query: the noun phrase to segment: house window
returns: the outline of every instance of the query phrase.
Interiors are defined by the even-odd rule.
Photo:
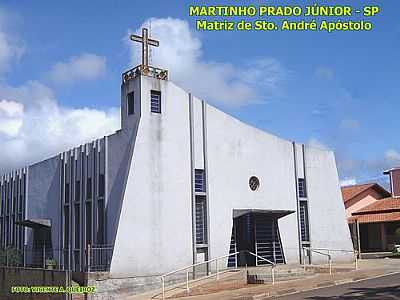
[[[161,113],[161,93],[160,91],[156,91],[152,90],[151,93],[151,112],[156,113]]]
[[[205,192],[205,171],[202,169],[195,169],[195,192]]]
[[[310,240],[309,235],[309,223],[308,210],[308,206],[307,201],[300,201],[300,221],[301,229],[301,241],[308,241]]]
[[[299,197],[304,198],[308,197],[307,196],[307,194],[305,180],[304,178],[298,178],[298,185]]]
[[[131,92],[127,94],[127,109],[128,115],[130,115],[134,114],[134,92]]]

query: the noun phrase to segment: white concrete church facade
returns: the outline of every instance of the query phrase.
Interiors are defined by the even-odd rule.
[[[303,259],[301,248],[305,246],[352,250],[350,235],[346,222],[334,154],[330,151],[314,148],[283,139],[245,124],[182,89],[169,80],[165,71],[141,65],[123,75],[121,90],[121,129],[113,134],[64,152],[49,159],[3,176],[0,182],[0,247],[12,246],[22,250],[46,245],[61,268],[83,271],[88,271],[87,248],[111,248],[104,264],[111,277],[158,275],[197,262],[229,254],[236,250],[249,250],[278,263],[298,263]],[[351,254],[338,254],[342,260],[351,259]],[[34,259],[27,251],[23,258],[28,262]],[[233,262],[228,258],[222,263],[226,266]],[[314,256],[313,261],[325,258]]]

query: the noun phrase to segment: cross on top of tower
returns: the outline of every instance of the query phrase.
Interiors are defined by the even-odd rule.
[[[141,74],[154,77],[158,79],[167,80],[168,78],[168,71],[160,68],[149,66],[149,46],[159,47],[159,41],[154,39],[149,38],[148,29],[146,28],[142,28],[142,36],[138,35],[131,35],[130,40],[137,42],[142,44],[142,61],[141,65],[137,66],[134,68],[124,73],[122,77],[124,83],[130,79],[135,77],[139,74]]]
[[[133,41],[138,42],[142,44],[142,65],[143,69],[147,69],[149,66],[149,45],[152,46],[159,47],[159,41],[157,40],[152,39],[148,37],[148,29],[146,28],[142,28],[142,36],[136,35],[131,35],[130,38]]]

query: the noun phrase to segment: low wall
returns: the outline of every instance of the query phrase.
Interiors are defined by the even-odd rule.
[[[153,291],[155,295],[158,289],[161,289],[161,280],[159,275],[153,276],[143,276],[120,278],[111,278],[108,273],[89,273],[88,278],[87,285],[96,287],[96,294],[88,295],[88,299],[93,300],[101,300],[120,299],[124,296],[131,296],[141,294],[146,292]],[[166,278],[165,285],[166,288],[177,283],[185,282],[186,278],[186,274],[177,274]]]
[[[20,287],[43,286],[67,287],[67,272],[63,271],[36,269],[9,267],[0,267],[0,299],[42,300],[53,299],[51,300],[66,299],[66,294],[55,294],[11,293],[11,288],[16,286]]]

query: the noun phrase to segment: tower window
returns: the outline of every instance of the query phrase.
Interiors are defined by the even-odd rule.
[[[127,94],[127,109],[128,115],[130,115],[134,114],[134,92],[131,92]]]
[[[151,93],[151,112],[156,113],[161,113],[161,93],[160,91],[156,91],[152,90]]]

